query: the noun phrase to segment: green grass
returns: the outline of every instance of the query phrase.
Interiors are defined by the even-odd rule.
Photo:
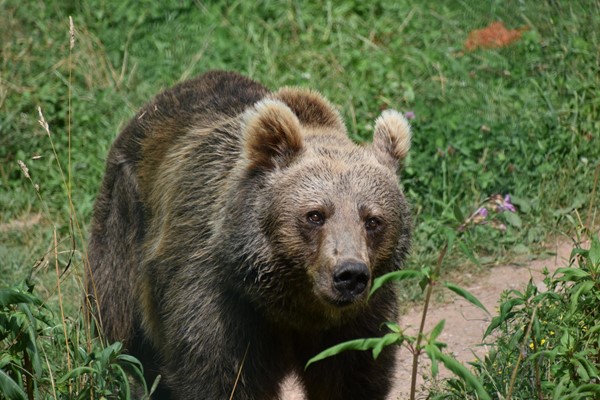
[[[27,7],[11,0],[3,2],[0,33],[3,45],[0,139],[2,223],[26,218],[41,210],[64,234],[68,204],[47,136],[38,124],[37,106],[41,106],[50,127],[61,163],[66,169],[70,87],[73,200],[83,223],[89,221],[91,206],[103,171],[105,154],[121,125],[156,92],[180,80],[216,67],[246,73],[274,89],[284,84],[316,87],[340,107],[352,136],[359,141],[370,139],[374,119],[384,107],[415,111],[414,144],[403,182],[414,208],[417,223],[414,263],[430,263],[429,253],[439,246],[438,229],[458,206],[465,212],[490,193],[510,193],[521,200],[523,225],[500,237],[476,239],[480,254],[498,261],[518,243],[522,252],[528,252],[560,228],[562,216],[589,204],[590,176],[600,154],[597,135],[600,126],[598,88],[599,72],[597,2],[426,2],[340,2],[317,5],[294,2],[261,1],[255,4],[239,1],[228,5],[185,2],[156,3],[100,2],[30,2]],[[6,255],[0,276],[4,283],[16,280],[40,253],[30,251],[43,241],[43,233],[4,232],[0,254]],[[521,40],[507,48],[466,52],[463,46],[469,32],[500,19],[510,28],[528,27]],[[26,162],[47,206],[40,203],[15,162],[20,158]],[[72,15],[77,33],[74,51],[69,59],[68,15]]]
[[[518,256],[534,256],[549,238],[572,230],[571,215],[597,209],[599,197],[591,198],[594,171],[600,160],[600,36],[600,2],[590,0],[558,1],[365,1],[305,2],[298,1],[214,2],[172,1],[0,1],[0,286],[11,285],[30,276],[41,296],[53,305],[57,303],[53,232],[57,229],[59,270],[69,269],[63,276],[66,314],[76,312],[80,304],[79,287],[86,232],[109,146],[125,122],[154,94],[178,81],[212,69],[234,70],[246,74],[274,89],[286,84],[316,88],[340,107],[351,136],[358,141],[370,140],[374,120],[385,107],[414,112],[414,141],[402,182],[413,207],[416,225],[411,266],[433,265],[444,237],[441,227],[454,224],[456,212],[469,213],[481,200],[495,193],[511,193],[521,219],[512,222],[505,233],[487,229],[475,229],[465,238],[482,266],[503,262]],[[510,29],[527,27],[521,40],[505,48],[467,52],[463,45],[470,31],[500,20]],[[447,267],[459,271],[474,264],[461,254],[449,254]],[[57,160],[72,183],[73,216]],[[50,126],[51,141],[38,122],[38,105]],[[69,50],[69,16],[73,17],[76,32],[74,49]],[[16,160],[25,161],[33,180],[26,179]],[[408,287],[407,297],[417,297],[419,290]],[[39,185],[39,198],[31,183]]]

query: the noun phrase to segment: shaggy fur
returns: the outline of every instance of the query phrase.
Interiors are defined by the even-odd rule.
[[[131,353],[143,361],[148,379],[163,375],[157,398],[188,399],[226,399],[234,392],[233,399],[278,399],[279,385],[288,373],[297,373],[309,399],[383,399],[388,392],[394,365],[394,350],[388,347],[375,362],[369,352],[347,352],[303,369],[308,359],[326,348],[345,340],[382,335],[381,323],[397,318],[397,297],[392,284],[381,289],[367,302],[368,292],[373,278],[399,268],[408,250],[411,224],[407,205],[398,183],[399,164],[409,149],[410,133],[408,123],[398,112],[386,111],[377,119],[373,145],[358,146],[348,139],[340,114],[317,92],[287,87],[272,93],[256,82],[233,73],[210,72],[161,93],[137,114],[116,140],[109,153],[104,181],[95,205],[89,252],[91,274],[88,278],[88,291],[92,304],[96,304],[103,331],[110,340],[120,340]]]

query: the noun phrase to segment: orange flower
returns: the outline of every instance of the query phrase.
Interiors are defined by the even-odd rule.
[[[493,22],[484,29],[474,30],[469,33],[469,36],[465,43],[465,48],[470,51],[476,50],[478,48],[498,48],[505,47],[514,42],[519,40],[523,31],[527,30],[527,26],[516,30],[509,30],[504,26],[503,22]]]

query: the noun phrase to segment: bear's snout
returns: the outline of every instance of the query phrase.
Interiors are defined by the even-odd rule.
[[[355,300],[358,296],[362,294],[368,286],[370,279],[370,272],[366,264],[363,262],[352,260],[342,262],[335,268],[333,276],[333,285],[335,289],[340,295],[342,304],[348,304]]]

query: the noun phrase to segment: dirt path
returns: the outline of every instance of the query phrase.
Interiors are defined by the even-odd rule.
[[[545,267],[552,271],[559,267],[566,265],[572,246],[563,242],[558,242],[549,250],[557,254],[551,258],[533,261],[527,265],[515,266],[498,266],[491,269],[488,274],[482,277],[474,284],[466,288],[481,301],[492,315],[488,315],[458,296],[451,296],[442,304],[435,304],[429,308],[426,324],[426,331],[431,330],[440,320],[445,319],[445,328],[438,339],[448,345],[447,351],[452,353],[463,363],[474,359],[473,351],[482,356],[487,350],[476,345],[481,341],[484,332],[491,320],[492,316],[497,314],[496,309],[500,294],[507,289],[523,289],[531,277],[541,289],[543,276],[542,272]],[[405,399],[409,398],[412,361],[412,356],[405,348],[398,355],[397,376],[390,400]],[[410,334],[415,334],[420,323],[422,308],[416,307],[401,317],[400,324]],[[304,398],[295,382],[291,379],[286,385],[281,398],[285,400],[303,400]],[[427,372],[427,365],[423,365],[419,379],[417,388],[423,384],[422,374]]]

